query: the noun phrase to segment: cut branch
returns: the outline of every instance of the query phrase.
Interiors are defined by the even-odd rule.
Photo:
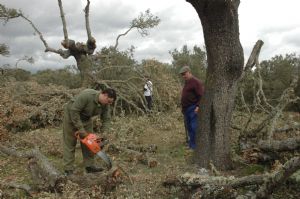
[[[287,138],[289,139],[279,141],[273,140],[270,141],[270,140],[265,141],[263,140],[258,143],[258,148],[262,150],[262,151],[271,152],[275,152],[290,151],[295,150],[300,148],[300,137],[296,137],[298,138]]]
[[[283,184],[287,179],[289,177],[295,172],[300,169],[300,157],[294,157],[285,163],[280,169],[269,176],[265,181],[265,182],[260,188],[256,194],[257,195],[253,198],[256,199],[263,199],[268,198],[268,196],[272,194],[274,191],[275,190]]]
[[[60,14],[62,21],[63,29],[64,37],[65,41],[68,41],[68,35],[66,22],[64,13],[63,9],[62,2],[61,0],[58,0],[59,10],[60,8]]]
[[[29,185],[25,184],[21,184],[13,182],[9,182],[5,181],[7,182],[0,181],[0,185],[3,187],[14,188],[23,190],[30,196],[32,196],[32,191],[33,193],[32,189]],[[1,194],[0,196],[1,198]]]
[[[262,40],[258,40],[253,48],[249,58],[248,59],[248,60],[245,67],[244,71],[246,72],[250,70],[254,67],[257,62],[260,52],[261,48],[264,43]]]
[[[86,28],[87,32],[88,40],[91,40],[92,38],[90,26],[89,19],[89,8],[90,2],[91,1],[87,0],[87,4],[84,11],[85,12],[85,16]]]

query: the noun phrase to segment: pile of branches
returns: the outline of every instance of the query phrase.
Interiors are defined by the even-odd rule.
[[[91,82],[93,82],[95,88],[114,88],[117,92],[117,100],[114,106],[113,113],[115,116],[125,111],[125,114],[143,114],[148,110],[144,96],[144,85],[146,81],[146,76],[149,76],[153,84],[153,111],[161,111],[174,110],[174,107],[179,106],[180,86],[179,78],[173,75],[171,69],[155,60],[147,60],[142,66],[124,65],[117,65],[99,66],[99,69],[95,70],[93,75],[90,75]]]
[[[74,94],[79,92],[79,89],[73,90],[67,90],[66,88],[52,85],[46,87],[40,85],[35,82],[13,82],[7,82],[4,86],[0,88],[1,95],[0,99],[1,107],[0,105],[1,112],[0,110],[1,117],[0,128],[6,131],[15,132],[20,132],[32,129],[43,128],[47,126],[57,126],[61,124],[63,112],[63,106]]]

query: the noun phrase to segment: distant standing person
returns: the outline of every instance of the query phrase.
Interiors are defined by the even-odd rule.
[[[148,76],[146,76],[146,81],[144,85],[144,95],[147,102],[147,106],[148,110],[151,110],[152,108],[152,101],[153,85],[151,81],[150,82],[150,77]]]
[[[185,81],[181,96],[181,102],[182,112],[184,116],[185,127],[188,132],[188,136],[189,140],[188,139],[189,146],[191,149],[195,149],[196,145],[196,138],[195,140],[198,124],[198,119],[199,107],[201,98],[203,95],[204,91],[204,87],[201,81],[197,78],[192,75],[191,70],[189,66],[183,66],[180,70],[179,72]]]

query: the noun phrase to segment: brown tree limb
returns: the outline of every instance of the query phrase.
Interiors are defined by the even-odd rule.
[[[262,151],[271,152],[275,152],[290,151],[295,150],[300,148],[300,137],[295,137],[297,138],[289,138],[285,140],[279,140],[281,141],[273,140],[263,140],[259,141],[258,146],[258,148],[262,150]]]
[[[116,50],[118,46],[120,37],[122,36],[126,36],[134,27],[130,27],[128,30],[123,33],[118,35],[116,39],[115,45],[114,46],[114,50]]]
[[[119,34],[116,39],[116,44],[115,42],[114,48],[116,51],[119,42],[118,42],[120,37],[123,36],[127,35],[132,29],[136,28],[138,31],[142,36],[146,36],[149,34],[148,31],[149,28],[152,28],[158,25],[160,21],[160,20],[157,16],[153,16],[149,9],[144,12],[146,13],[141,13],[138,17],[132,20],[129,28],[125,33]]]
[[[295,93],[294,89],[296,88],[298,80],[298,75],[295,75],[289,87],[283,91],[278,104],[274,109],[275,109],[275,114],[270,123],[267,133],[268,139],[271,140],[273,136],[275,125],[277,122],[277,121],[281,115],[285,107],[292,102],[298,101],[299,97],[295,97]]]
[[[90,2],[91,1],[87,0],[87,4],[84,10],[85,14],[86,32],[87,31],[88,40],[91,40],[92,38],[90,26],[89,19],[89,10]]]
[[[25,184],[21,184],[14,182],[8,182],[0,181],[0,184],[2,187],[13,188],[24,190],[29,196],[32,196],[33,191],[31,187],[29,185]],[[0,196],[1,198],[1,194]]]
[[[20,152],[11,148],[10,148],[3,145],[1,146],[0,147],[0,151],[6,154],[6,155],[13,156],[19,158],[25,158],[34,159],[34,161],[39,171],[43,176],[43,178],[47,179],[48,182],[50,187],[54,187],[56,183],[57,179],[59,179],[61,177],[61,173],[54,167],[53,166],[48,160],[38,149],[34,149],[23,152]]]
[[[86,188],[96,185],[98,185],[106,189],[104,190],[107,191],[112,190],[112,188],[116,186],[118,182],[118,178],[122,177],[121,176],[121,172],[122,170],[118,167],[114,167],[108,171],[104,173],[96,173],[98,174],[92,173],[88,173],[83,176],[81,175],[72,175],[68,176],[68,179],[77,184],[81,187]]]
[[[185,173],[185,174],[175,177],[174,176],[171,178],[167,177],[167,182],[163,182],[165,183],[163,184],[172,185],[189,186],[199,187],[207,185],[226,186],[230,186],[234,188],[237,188],[252,185],[258,185],[263,183],[264,179],[267,175],[266,174],[260,175],[253,175],[237,178],[233,176],[228,177],[220,176],[199,175],[197,174]]]
[[[262,199],[269,198],[269,197],[278,187],[282,186],[285,181],[295,172],[300,169],[300,157],[294,157],[288,161],[277,171],[271,174],[270,175],[267,179],[266,177],[264,184],[261,186],[253,199]]]
[[[251,53],[245,66],[245,67],[244,71],[246,72],[252,69],[255,65],[258,59],[262,45],[265,43],[261,40],[258,40],[253,48]]]
[[[168,186],[172,185],[179,186],[184,186],[203,187],[208,185],[220,187],[227,187],[238,188],[251,185],[262,185],[259,189],[253,199],[257,199],[268,198],[273,192],[277,188],[282,185],[287,179],[289,177],[295,172],[300,169],[300,157],[294,157],[288,161],[281,167],[277,170],[270,174],[254,175],[247,176],[238,178],[232,176],[228,177],[219,176],[215,177],[215,176],[193,174],[187,173],[177,177],[175,176],[167,177],[163,184]]]
[[[138,112],[144,114],[144,111],[136,105],[133,101],[129,99],[129,95],[128,97],[124,96],[127,94],[123,92],[122,92],[118,89],[114,87],[114,88],[118,94],[118,98],[122,99],[123,100],[130,105]],[[112,87],[108,85],[107,82],[123,82],[119,80],[97,80],[97,79],[94,75],[90,74],[89,75],[89,76],[91,80],[92,81],[97,84],[104,85],[108,88],[110,88]],[[125,81],[124,82],[125,84]]]
[[[295,131],[299,131],[300,130],[300,126],[298,123],[297,125],[284,127],[282,128],[278,128],[274,130],[275,133],[286,132]]]
[[[61,50],[63,49],[56,50],[48,46],[48,44],[44,38],[42,34],[36,27],[31,20],[26,17],[22,14],[20,14],[20,18],[21,17],[27,21],[31,25],[34,30],[39,36],[40,39],[44,45],[46,49],[45,48],[45,52],[52,52],[58,54],[62,57],[66,59],[67,58],[71,56],[71,55],[70,51],[66,50]]]
[[[64,39],[66,41],[68,41],[68,35],[66,22],[64,13],[63,9],[62,2],[61,0],[58,0],[59,10],[60,8],[60,14],[62,22],[63,27]]]
[[[80,185],[85,187],[89,187],[95,185],[99,185],[106,190],[110,190],[114,188],[118,182],[118,179],[121,175],[122,171],[123,170],[117,167],[113,168],[109,171],[96,174],[76,175],[71,175],[66,177],[59,172],[48,160],[40,151],[36,149],[25,151],[18,151],[14,149],[7,147],[3,145],[0,145],[0,152],[1,152],[7,155],[12,156],[19,158],[29,158],[30,160],[28,166],[32,179],[37,190],[49,190],[58,192],[62,191],[67,179],[68,179]]]

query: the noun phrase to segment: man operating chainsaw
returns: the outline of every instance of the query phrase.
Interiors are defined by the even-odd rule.
[[[98,91],[91,89],[85,89],[67,103],[64,107],[63,132],[63,155],[65,174],[68,175],[72,174],[74,169],[75,155],[75,149],[77,141],[75,134],[76,133],[79,135],[81,139],[85,138],[89,133],[89,132],[93,132],[92,116],[100,115],[102,125],[100,130],[103,131],[107,130],[109,124],[110,116],[110,105],[114,102],[116,98],[116,94],[115,90],[111,89],[106,89],[102,91]],[[94,155],[85,145],[81,143],[81,146],[83,158],[83,162],[87,173],[99,172],[103,169],[94,166]]]

